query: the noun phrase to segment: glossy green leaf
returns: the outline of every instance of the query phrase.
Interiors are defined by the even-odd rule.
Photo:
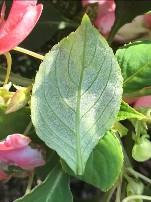
[[[126,0],[115,0],[116,6],[115,15],[116,17],[115,22],[110,33],[109,40],[110,43],[112,41],[114,36],[118,30],[120,28],[125,24],[132,21],[136,16],[141,15],[147,12],[151,9],[151,6],[150,1],[146,0],[141,1],[131,0],[130,1]]]
[[[107,43],[97,30],[92,25],[88,17],[84,16],[82,23],[77,30],[59,43],[47,54],[43,62],[40,66],[39,72],[37,73],[31,100],[31,112],[33,123],[36,129],[37,134],[47,145],[58,153],[66,162],[69,166],[76,174],[81,175],[84,171],[87,160],[94,147],[95,147],[99,140],[112,125],[115,120],[120,107],[122,88],[122,79],[119,66],[112,51],[109,47]]]
[[[122,73],[124,80],[124,85],[123,83],[124,91],[124,95],[127,96],[134,92],[138,91],[145,87],[151,86],[151,50],[151,41],[139,41],[141,42],[137,42],[131,43],[117,50],[116,54],[119,64],[121,68]]]
[[[55,166],[57,167],[53,168],[45,180],[38,186],[33,189],[30,193],[19,199],[14,202],[35,202],[33,201],[40,202],[72,202],[72,195],[69,186],[69,177],[63,172],[59,166]]]
[[[30,118],[30,110],[27,108],[25,108],[16,112],[11,113],[9,114],[5,114],[5,110],[4,108],[0,108],[0,127],[1,131],[0,134],[0,139],[2,139],[11,134],[15,133],[19,133],[23,134],[23,133],[25,130],[31,119]]]
[[[147,118],[146,116],[145,116],[141,113],[137,111],[133,108],[128,105],[128,104],[123,101],[122,101],[119,113],[118,112],[117,120],[119,121],[129,119],[136,119],[141,120]]]
[[[77,177],[82,180],[86,182],[95,186],[103,191],[107,191],[109,189],[114,185],[121,173],[123,165],[123,154],[121,145],[119,141],[115,135],[110,132],[107,132],[105,136],[101,139],[91,154],[87,162],[85,171],[83,176]],[[69,174],[74,175],[72,171],[66,166],[67,165],[62,162],[63,167]]]

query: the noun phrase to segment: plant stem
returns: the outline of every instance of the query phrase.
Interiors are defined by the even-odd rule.
[[[25,195],[29,193],[30,193],[31,190],[34,177],[34,171],[31,171],[30,175],[29,176],[28,184],[25,192]]]
[[[105,202],[110,202],[113,195],[117,186],[113,186],[109,191],[105,193],[103,200]]]
[[[16,46],[13,50],[23,53],[24,53],[38,59],[43,60],[44,58],[44,56],[40,54],[34,52],[23,48],[17,46],[17,48]]]
[[[119,27],[120,23],[118,19],[116,19],[113,26],[112,27],[111,31],[107,39],[109,45],[111,45],[112,42],[120,26]]]
[[[118,187],[117,186],[116,198],[115,202],[121,202],[121,195],[122,181],[122,177],[121,177]]]
[[[150,184],[151,184],[151,179],[150,179],[147,177],[138,172],[131,168],[127,168],[126,170],[135,177],[139,178]]]
[[[133,196],[129,196],[122,200],[122,202],[126,202],[131,201],[132,202],[136,199],[142,199],[151,201],[151,197],[150,196],[142,195],[131,195]]]
[[[32,127],[32,121],[30,121],[25,130],[23,134],[26,135],[28,134]]]
[[[8,83],[11,71],[12,61],[11,54],[8,52],[3,54],[5,55],[7,62],[7,66],[6,75],[5,79],[4,84],[3,86]]]

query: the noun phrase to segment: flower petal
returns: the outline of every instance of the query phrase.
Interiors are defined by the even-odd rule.
[[[13,3],[13,4],[8,17],[4,24],[0,27],[0,53],[3,53],[8,51],[12,49],[20,43],[27,37],[34,27],[38,20],[42,12],[43,6],[44,5],[40,4],[36,5],[37,1],[31,0],[26,1],[20,0],[22,1],[14,0]]]
[[[6,139],[6,140],[0,142],[0,151],[8,151],[20,148],[22,148],[28,145],[31,141],[32,140],[28,137],[20,134],[11,134],[13,135],[8,135]]]
[[[41,150],[34,148],[34,149],[29,146],[26,146],[26,147],[10,151],[0,151],[0,160],[5,162],[9,164],[9,165],[13,165],[23,168],[21,169],[29,170],[39,166],[41,166],[45,164],[45,162],[43,158]]]
[[[138,98],[134,105],[134,108],[138,108],[142,107],[151,108],[151,96],[143,96],[139,98]]]

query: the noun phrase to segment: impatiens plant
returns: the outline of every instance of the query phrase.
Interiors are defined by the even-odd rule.
[[[20,202],[91,202],[113,202],[126,202],[130,201],[139,202],[146,200],[151,200],[150,192],[151,180],[139,167],[151,160],[151,141],[150,137],[151,107],[151,41],[139,41],[127,44],[122,47],[114,46],[118,37],[122,26],[141,15],[148,23],[146,28],[150,30],[150,14],[145,14],[151,9],[145,5],[141,7],[133,0],[131,4],[127,1],[85,0],[81,1],[82,13],[91,2],[96,4],[95,10],[88,10],[89,17],[86,13],[78,22],[79,17],[63,17],[61,21],[56,20],[58,12],[53,20],[45,18],[51,14],[49,10],[53,3],[44,1],[38,4],[36,0],[13,0],[8,16],[6,10],[8,2],[3,2],[0,17],[0,54],[6,56],[6,61],[1,60],[0,91],[0,127],[1,131],[0,142],[0,184],[8,185],[10,181],[18,178],[20,184],[26,184],[25,193],[20,193],[21,198],[15,197],[9,201]],[[43,27],[50,29],[50,24],[57,25],[59,34],[70,25],[74,32],[68,31],[57,44],[50,48],[50,38],[47,43],[47,48],[42,47],[37,51],[45,53],[41,54],[17,46],[30,34],[39,19],[39,31]],[[27,59],[27,64],[33,67],[40,64],[39,68],[34,79],[24,77],[14,72],[14,60],[21,60],[20,56]],[[80,188],[81,197],[77,197],[75,184],[82,184],[95,190],[89,199],[86,193]],[[40,37],[38,32],[36,42],[37,43],[46,36],[43,31]],[[34,63],[28,56],[35,57]],[[25,39],[24,47],[28,46]],[[21,52],[16,55],[13,51]],[[40,18],[43,9],[44,15]],[[128,11],[127,16],[122,14]],[[47,8],[49,13],[44,13]],[[56,7],[52,9],[55,13]],[[131,29],[126,31],[130,33]]]

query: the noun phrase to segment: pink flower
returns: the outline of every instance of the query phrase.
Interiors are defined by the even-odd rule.
[[[143,96],[139,98],[135,101],[134,106],[134,108],[138,108],[142,107],[147,108],[151,108],[151,96]]]
[[[115,37],[115,40],[120,42],[121,43],[130,42],[128,41],[137,40],[135,39],[139,40],[150,39],[151,37],[151,14],[146,14],[144,15],[140,15],[134,18],[132,22],[130,23],[128,23],[121,27]]]
[[[7,138],[3,141],[0,142],[0,161],[5,163],[5,164],[17,166],[23,169],[27,170],[31,170],[35,168],[36,167],[41,166],[45,164],[45,162],[43,158],[41,150],[36,148],[32,148],[29,144],[31,141],[31,139],[30,138],[20,134],[14,134],[7,136]]]
[[[82,2],[83,6],[87,6],[88,4],[97,3],[98,3],[98,9],[97,16],[94,23],[101,33],[105,36],[107,36],[109,33],[114,23],[115,19],[115,8],[116,6],[114,0],[82,0]]]
[[[144,17],[144,22],[145,26],[151,29],[151,14],[145,14]]]
[[[135,108],[142,108],[140,107],[147,108],[151,108],[151,95],[147,95],[149,96],[134,97],[124,98],[124,101],[131,105]]]
[[[20,43],[27,37],[34,27],[38,20],[42,12],[43,6],[42,4],[35,5],[37,4],[37,0],[13,0],[13,3],[8,17],[5,22],[5,19],[4,21],[5,7],[5,3],[3,4],[0,16],[0,54],[4,53],[12,49]]]

